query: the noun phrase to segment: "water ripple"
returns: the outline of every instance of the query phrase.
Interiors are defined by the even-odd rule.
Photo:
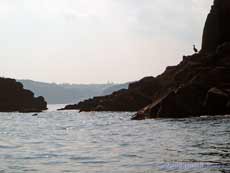
[[[32,117],[31,114],[8,113],[1,113],[0,120],[0,160],[1,166],[0,173],[11,172],[11,173],[36,172],[48,173],[81,172],[98,172],[103,173],[112,172],[119,173],[123,172],[128,173],[149,173],[156,172],[163,173],[167,172],[188,173],[225,173],[230,172],[230,117],[205,117],[182,119],[164,119],[140,121],[129,121],[133,113],[116,113],[112,112],[96,113],[78,113],[75,111],[47,111],[36,117]]]

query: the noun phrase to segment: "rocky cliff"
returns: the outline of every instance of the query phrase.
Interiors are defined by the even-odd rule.
[[[183,61],[178,66],[167,68],[163,74],[157,77],[162,86],[162,87],[155,91],[153,98],[154,101],[149,105],[139,111],[132,119],[159,118],[180,118],[192,116],[211,115],[219,115],[230,114],[230,43],[225,43],[218,47],[217,52],[208,55],[202,54],[197,54],[190,56],[184,57]]]
[[[164,73],[156,77],[157,78],[149,77],[145,78],[135,83],[129,85],[128,90],[121,90],[104,97],[98,97],[81,102],[77,105],[69,105],[64,109],[79,109],[83,111],[135,111],[142,107],[132,119],[138,120],[148,118],[178,118],[194,116],[209,115],[219,115],[230,114],[230,19],[230,0],[215,0],[211,10],[207,18],[203,34],[202,49],[200,52],[190,56],[184,56],[182,62],[175,66],[167,67]]]
[[[205,115],[219,115],[230,114],[230,38],[230,0],[214,0],[214,3],[208,16],[205,25],[203,33],[202,48],[200,52],[191,56],[183,57],[183,61],[177,66],[167,68],[165,72],[157,78],[163,87],[155,91],[152,104],[149,105],[139,111],[132,119],[159,118],[171,117],[176,118]]]
[[[24,89],[22,84],[13,79],[1,78],[0,79],[0,112],[12,112],[16,111],[23,112],[39,112],[47,109],[47,104],[43,97],[34,97],[34,95],[31,91]]]
[[[230,40],[230,24],[229,20],[230,16],[230,1],[228,0],[214,0],[214,3],[212,7],[210,12],[207,17],[203,33],[202,48],[201,52],[208,53],[213,52],[216,50],[217,46],[221,44]]]

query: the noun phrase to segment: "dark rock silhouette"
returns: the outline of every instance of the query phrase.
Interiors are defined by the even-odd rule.
[[[161,75],[157,77],[162,87],[155,91],[152,104],[148,105],[137,113],[132,119],[137,120],[149,118],[181,118],[193,116],[210,115],[221,115],[230,114],[229,104],[230,100],[230,48],[229,44],[225,43],[221,47],[221,49],[217,47],[218,53],[208,54],[210,55],[199,54],[195,54],[191,56],[185,57],[183,61],[172,69],[168,69]]]
[[[225,42],[229,42],[230,38],[230,20],[229,22],[230,14],[230,1],[228,0],[215,0],[210,12],[207,18],[204,29],[203,34],[202,48],[202,52],[209,53],[215,51],[218,46],[219,45]]]
[[[141,107],[142,107],[132,119],[135,120],[139,120],[149,118],[182,118],[194,116],[209,115],[221,115],[230,114],[230,23],[229,19],[230,17],[230,0],[215,0],[214,4],[205,24],[202,47],[200,52],[190,56],[184,56],[182,62],[175,66],[167,67],[164,73],[156,77],[157,78],[149,77],[145,78],[137,82],[130,84],[128,89],[115,92],[111,95],[103,97],[96,97],[92,99],[81,102],[79,104],[66,106],[65,109],[79,109],[82,111],[135,111]]]
[[[202,48],[199,54],[196,54],[192,56],[184,57],[182,62],[171,70],[167,69],[163,74],[158,77],[162,85],[167,84],[161,89],[159,89],[153,98],[154,102],[150,105],[139,111],[132,119],[139,119],[163,117],[182,117],[206,115],[221,115],[230,113],[229,105],[230,99],[229,95],[230,87],[230,19],[230,0],[215,0],[206,21],[203,33]],[[161,93],[163,88],[165,94]]]
[[[151,103],[152,101],[152,96],[154,92],[154,90],[160,87],[158,83],[154,77],[146,77],[137,82],[130,83],[128,89],[122,89],[111,94],[111,95],[96,97],[84,101],[74,105],[68,105],[64,108],[60,110],[69,110],[74,109],[82,111],[136,111]]]
[[[225,114],[226,112],[227,106],[229,98],[229,97],[228,93],[224,91],[217,88],[211,88],[207,93],[204,104],[205,109],[206,107],[207,114],[211,115],[212,114]]]
[[[31,91],[24,89],[22,84],[13,79],[4,78],[0,78],[0,112],[12,112],[16,111],[23,112],[39,112],[43,110],[47,109],[47,104],[43,97],[34,97],[34,95]]]

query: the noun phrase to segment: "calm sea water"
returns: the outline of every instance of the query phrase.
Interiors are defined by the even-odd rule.
[[[172,120],[173,119],[161,120],[130,121],[130,117],[132,113],[79,113],[75,111],[63,111],[59,112],[55,111],[56,107],[52,107],[49,111],[41,113],[36,117],[30,113],[26,114],[14,113],[0,113],[0,173],[13,173],[30,172],[53,173],[98,172],[107,173],[112,172],[123,173],[162,173],[166,172],[191,173],[230,173],[230,117],[219,117],[211,118],[207,117]]]

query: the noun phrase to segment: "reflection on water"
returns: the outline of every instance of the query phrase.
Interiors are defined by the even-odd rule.
[[[7,113],[0,113],[0,173],[40,172],[44,173],[72,172],[133,172],[152,173],[158,172],[162,173],[167,172],[205,173],[209,172],[214,173],[228,173],[230,170],[230,117],[216,117],[212,118],[206,117],[175,120],[168,119],[164,120],[129,121],[131,113],[82,113],[80,114],[76,111],[49,111],[41,113],[36,117],[30,116],[33,114]]]

